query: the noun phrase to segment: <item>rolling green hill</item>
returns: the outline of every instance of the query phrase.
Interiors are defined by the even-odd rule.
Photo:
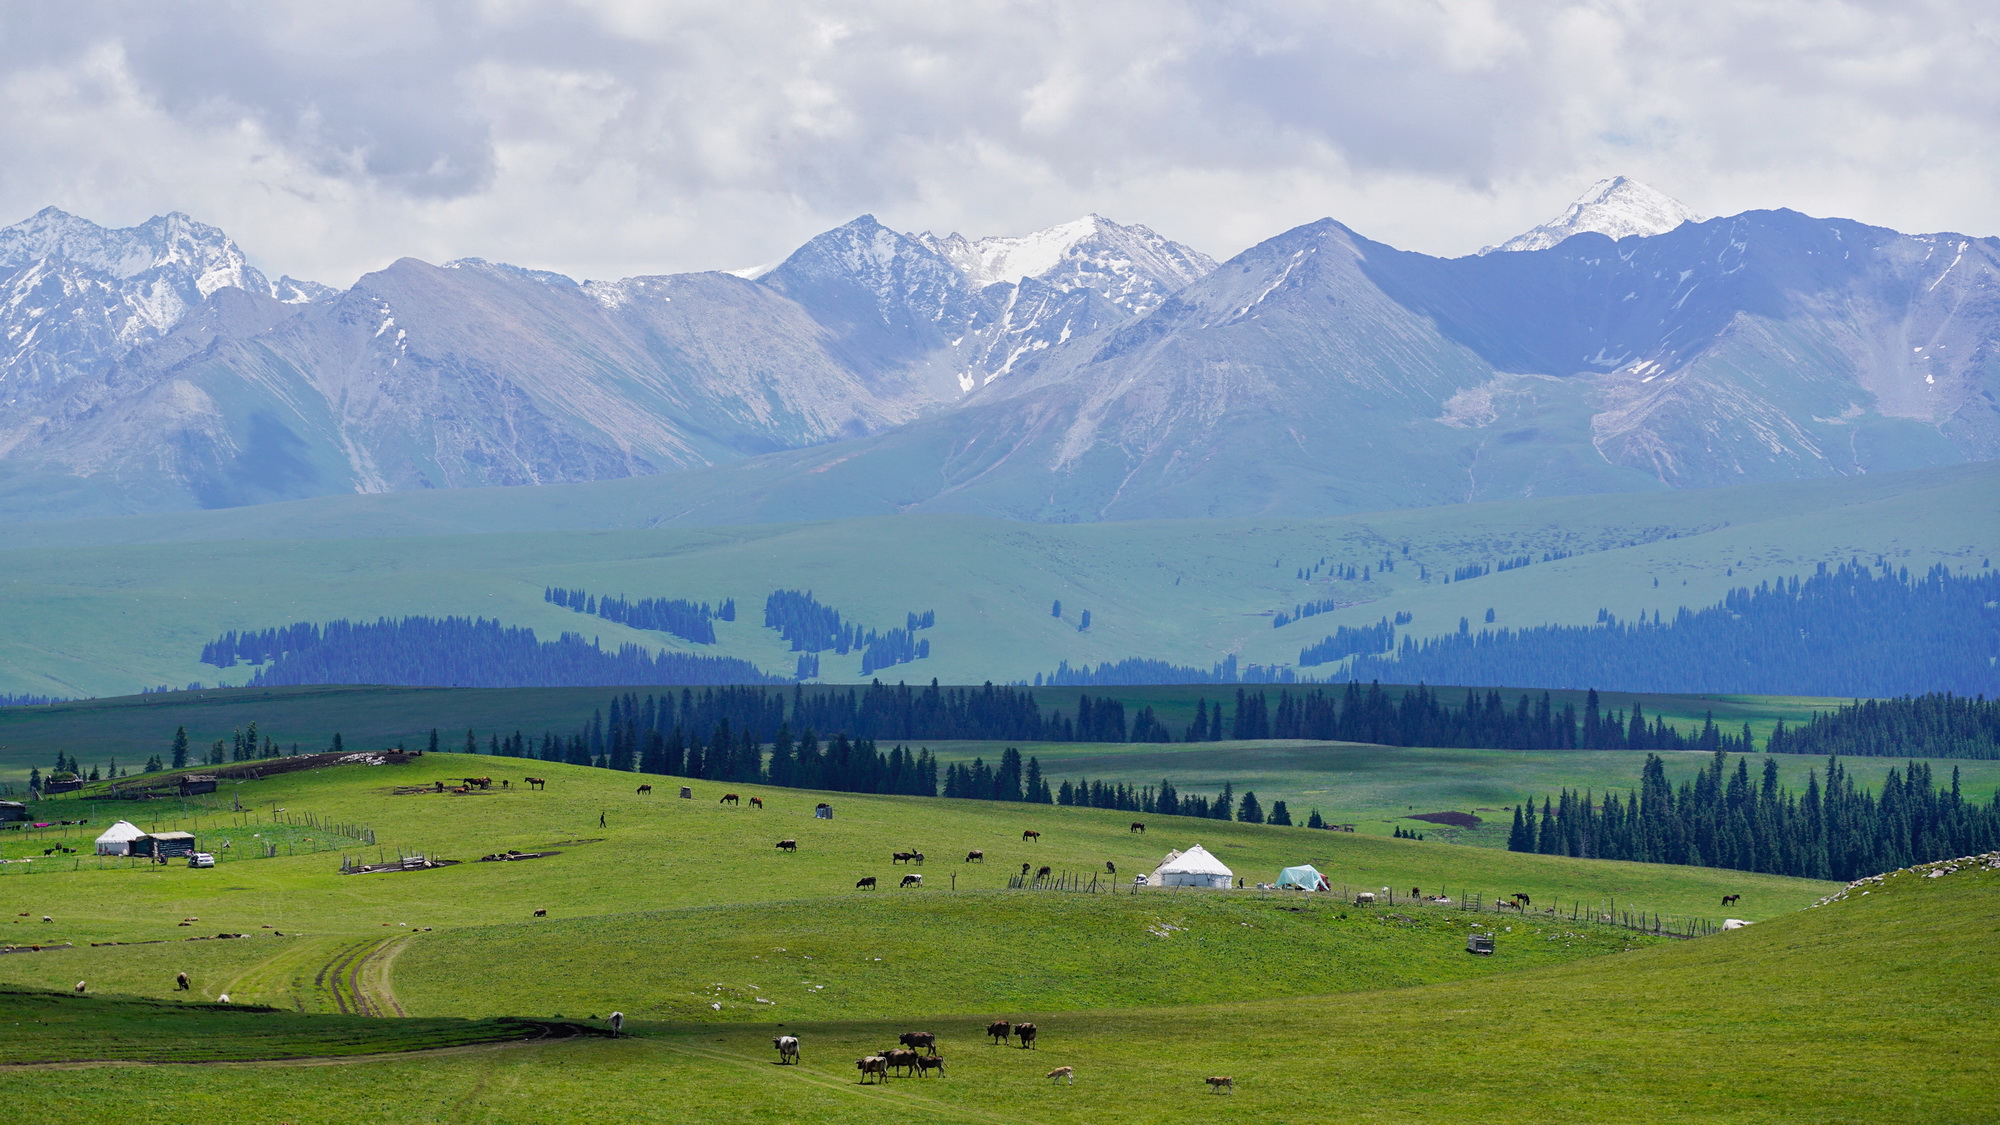
[[[104,1027],[137,1043],[151,1019],[161,1033],[124,1058],[192,1058],[211,1037],[217,1057],[254,1057],[259,1036],[280,1056],[369,1035],[379,1048],[474,1041],[489,1024],[435,1022],[438,1017],[548,1016],[599,1026],[614,1005],[630,1016],[624,1038],[550,1038],[332,1065],[262,1064],[68,1071],[0,1070],[0,1090],[22,1114],[104,1122],[172,1114],[303,1123],[393,1119],[619,1121],[671,1105],[687,1121],[1293,1120],[1338,1111],[1357,1121],[1703,1120],[1978,1121],[2000,1112],[1988,1072],[2000,1040],[1984,1015],[2000,997],[1993,929],[2000,921],[2000,864],[1948,864],[1858,885],[1811,910],[1837,886],[1735,873],[1594,862],[1292,829],[1155,818],[1141,837],[1116,813],[832,794],[836,820],[813,820],[810,794],[742,787],[768,808],[717,806],[704,782],[695,801],[631,793],[630,775],[545,764],[546,791],[394,795],[396,784],[453,776],[494,761],[439,754],[404,766],[346,767],[255,782],[254,815],[216,816],[203,838],[258,830],[275,806],[336,821],[372,818],[384,844],[464,857],[498,846],[557,847],[553,858],[375,875],[337,875],[328,856],[229,860],[209,871],[172,867],[0,875],[0,890],[32,915],[4,927],[76,948],[0,956],[0,1018],[19,1022],[59,1002],[17,990],[89,981],[92,998],[65,999],[68,1025],[28,1058],[82,1057],[79,1028]],[[1077,870],[1113,856],[1124,871],[1197,837],[1242,872],[1307,857],[1342,882],[1522,890],[1564,904],[1559,915],[1508,916],[1194,892],[1095,895],[1003,889],[1017,855]],[[1573,899],[1700,909],[1724,886],[1741,893],[1749,928],[1692,941],[1663,941],[1569,917]],[[939,1033],[946,1075],[863,1087],[850,1060],[916,1026]],[[203,1001],[218,991],[304,1013],[360,1008],[412,1017],[326,1023],[173,1002],[171,975],[188,969]],[[856,873],[902,874],[885,851],[918,842],[930,855],[923,889],[854,891]],[[1040,1024],[1036,1051],[988,1045],[980,1030],[995,1015]],[[778,1068],[768,1040],[779,1031],[802,1036],[802,1065]],[[1463,938],[1475,921],[1497,933],[1494,958],[1466,957]],[[251,937],[185,943],[180,918]],[[1208,1094],[1207,1074],[1233,1075],[1235,1094]],[[1050,1087],[1043,1072],[1072,1065],[1076,1085]],[[71,1094],[79,1081],[93,1090],[83,1118]],[[800,840],[797,855],[769,847],[781,832]],[[1045,835],[1037,845],[1017,839],[1029,817]],[[952,862],[984,843],[986,865]],[[167,1001],[141,1012],[119,993]]]
[[[1730,587],[1809,572],[1819,563],[1879,555],[1916,572],[1939,561],[1961,570],[2000,555],[2000,465],[1971,465],[1865,478],[1679,493],[1518,501],[1313,520],[1203,520],[1042,526],[951,516],[880,517],[813,524],[595,530],[655,522],[659,512],[631,490],[662,487],[649,479],[564,488],[344,498],[176,517],[169,525],[138,519],[10,529],[0,569],[0,690],[65,696],[121,694],[147,686],[244,681],[248,665],[224,671],[199,663],[201,645],[223,632],[307,621],[416,614],[484,616],[534,628],[544,638],[575,630],[604,641],[737,656],[789,676],[795,654],[760,618],[763,596],[780,587],[807,589],[863,627],[892,628],[910,611],[936,610],[931,658],[890,670],[891,677],[964,682],[1027,680],[1067,659],[1073,666],[1141,656],[1204,668],[1226,656],[1268,665],[1296,663],[1300,649],[1339,627],[1410,613],[1404,633],[1422,638],[1495,613],[1494,627],[1591,622],[1607,607],[1623,616],[1715,603]],[[718,645],[698,646],[568,611],[541,600],[549,584],[640,596],[738,600],[741,619],[718,624]],[[1457,567],[1526,556],[1532,564],[1458,583],[1441,580]],[[1346,607],[1276,629],[1271,614],[1324,598]],[[825,655],[822,680],[855,680],[859,658]],[[1330,578],[1322,562],[1372,568],[1367,581]]]

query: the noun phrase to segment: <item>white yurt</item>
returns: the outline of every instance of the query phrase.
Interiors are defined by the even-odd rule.
[[[1183,852],[1171,853],[1154,872],[1151,881],[1152,885],[1171,887],[1184,886],[1217,889],[1228,889],[1234,886],[1234,873],[1200,845],[1195,845]]]
[[[1310,864],[1282,868],[1276,886],[1280,889],[1299,889],[1309,891],[1330,891],[1330,885],[1326,877]]]
[[[127,821],[119,820],[96,839],[96,855],[129,855],[131,842],[146,835],[144,831]]]

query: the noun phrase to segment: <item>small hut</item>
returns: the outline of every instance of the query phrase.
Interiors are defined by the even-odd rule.
[[[134,842],[144,838],[146,834],[134,824],[120,819],[96,839],[95,852],[99,855],[115,855],[148,854],[133,851]]]
[[[179,795],[184,796],[212,793],[216,792],[218,785],[218,779],[215,775],[187,774],[179,779]]]
[[[24,803],[9,801],[0,801],[0,823],[8,823],[28,820],[30,816],[28,808]]]
[[[1171,853],[1153,873],[1149,882],[1155,885],[1170,887],[1182,886],[1215,889],[1230,889],[1234,884],[1234,872],[1198,844],[1183,852]]]
[[[169,831],[141,835],[130,845],[130,854],[151,856],[159,860],[190,855],[195,851],[196,839],[193,834],[182,831]]]

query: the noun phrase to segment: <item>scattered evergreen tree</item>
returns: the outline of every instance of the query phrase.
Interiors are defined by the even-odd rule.
[[[1306,827],[1314,829],[1324,829],[1326,824],[1319,811],[1315,808],[1310,811]]]
[[[177,769],[186,768],[188,764],[189,748],[189,739],[184,725],[177,727],[171,749],[171,756],[172,768]]]
[[[1268,823],[1275,825],[1291,826],[1292,822],[1285,800],[1275,800],[1272,805],[1268,818]]]

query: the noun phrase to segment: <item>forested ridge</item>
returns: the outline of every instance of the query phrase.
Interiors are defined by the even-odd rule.
[[[615,684],[770,684],[786,682],[741,659],[667,652],[657,653],[630,643],[609,651],[577,634],[565,633],[556,641],[539,641],[532,630],[481,618],[418,616],[362,622],[335,620],[322,625],[299,623],[268,630],[226,634],[203,648],[203,661],[227,668],[241,659],[264,664],[250,678],[249,686],[343,683],[481,687],[580,686]]]
[[[596,596],[583,589],[546,587],[543,600],[581,613],[592,614],[607,620],[637,628],[665,632],[696,643],[711,644],[716,642],[713,620],[734,621],[737,615],[733,598],[724,600],[719,608],[680,599],[643,598],[632,602],[621,595]]]
[[[1718,751],[1706,770],[1676,788],[1666,779],[1663,760],[1648,754],[1636,789],[1623,796],[1563,790],[1558,798],[1544,797],[1538,813],[1532,800],[1517,808],[1508,846],[1513,851],[1716,867],[1840,881],[2000,847],[2000,793],[1983,803],[1963,796],[1956,768],[1948,788],[1936,786],[1927,763],[1914,762],[1888,773],[1879,795],[1855,788],[1837,757],[1827,759],[1824,780],[1813,770],[1802,795],[1779,786],[1776,760],[1765,758],[1760,779],[1753,780],[1747,758],[1738,758],[1735,771],[1728,770],[1726,753]]]
[[[1942,564],[1921,575],[1855,562],[1821,568],[1811,576],[1734,589],[1716,606],[1627,621],[1606,608],[1595,625],[1470,631],[1418,641],[1406,635],[1394,654],[1356,657],[1348,671],[1352,678],[1467,684],[1514,682],[1554,688],[1686,693],[1796,694],[1853,697],[1880,697],[1936,691],[1991,693],[2000,685],[2000,571],[1954,576]]]

